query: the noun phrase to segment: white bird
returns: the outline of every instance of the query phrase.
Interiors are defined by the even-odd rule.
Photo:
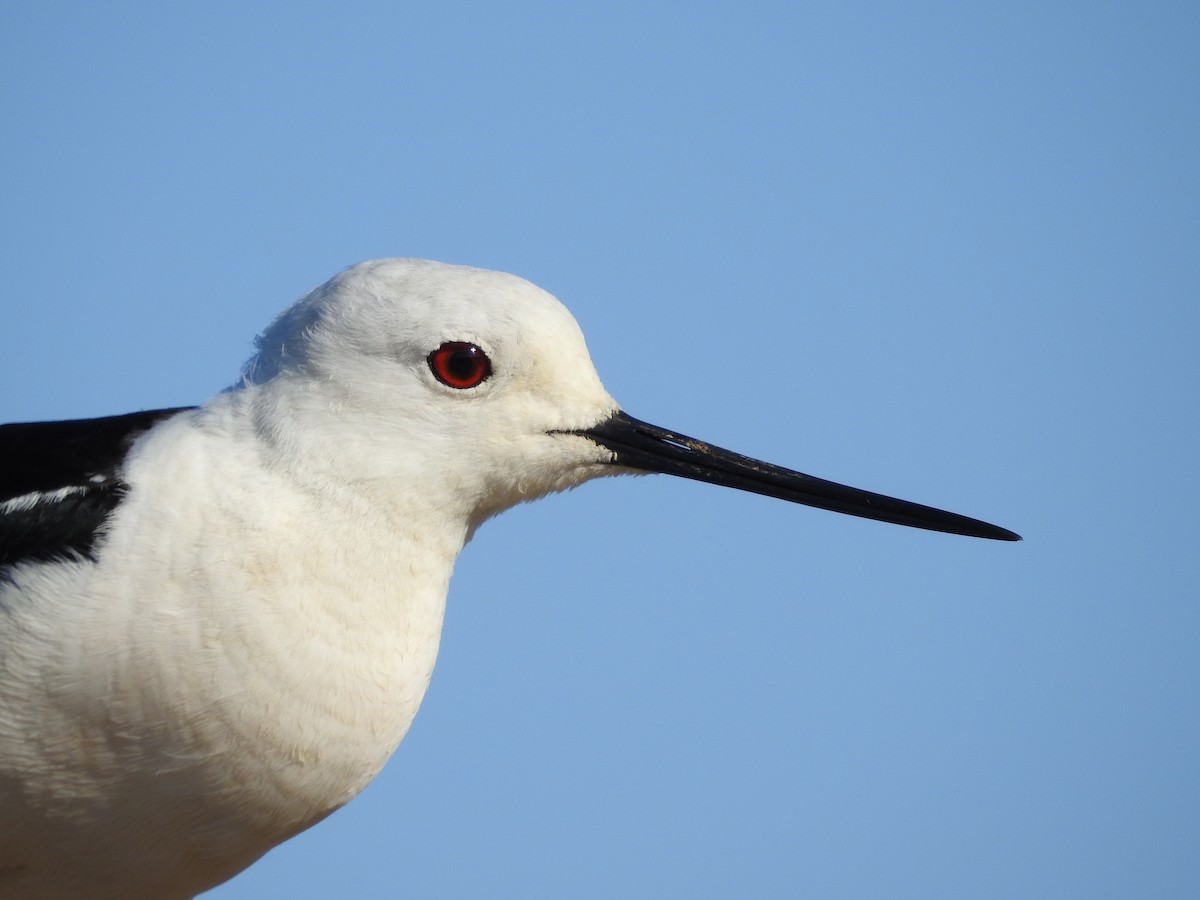
[[[605,475],[642,471],[664,472],[884,521],[986,538],[1017,540],[1016,534],[983,522],[827,482],[731,453],[626,416],[601,384],[574,319],[552,296],[516,276],[419,260],[384,260],[355,265],[285,310],[262,335],[239,383],[200,406],[90,420],[7,425],[0,432],[0,894],[15,898],[179,898],[219,884],[355,797],[376,775],[406,733],[428,684],[438,649],[447,587],[456,556],[481,522],[513,505]]]

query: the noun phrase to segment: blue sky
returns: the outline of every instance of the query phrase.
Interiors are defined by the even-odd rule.
[[[513,271],[553,291],[577,314],[606,385],[633,415],[807,472],[987,519],[1025,534],[1023,544],[995,544],[880,525],[664,477],[609,480],[511,512],[482,528],[455,571],[441,658],[422,712],[387,769],[358,800],[209,896],[223,900],[265,897],[1194,897],[1200,894],[1200,563],[1194,540],[1200,523],[1200,251],[1200,7],[1190,3],[779,3],[209,3],[6,3],[0,13],[0,181],[7,302],[0,338],[0,420],[71,418],[198,402],[233,381],[256,333],[284,306],[349,263],[377,256],[421,256]]]

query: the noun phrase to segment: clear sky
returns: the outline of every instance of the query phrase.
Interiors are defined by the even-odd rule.
[[[0,340],[0,420],[69,418],[199,402],[233,381],[256,333],[284,306],[349,263],[376,256],[422,256],[514,271],[553,291],[577,314],[606,385],[633,415],[810,473],[991,520],[1025,534],[1023,544],[996,544],[881,525],[665,477],[605,481],[507,514],[480,531],[455,572],[440,662],[420,716],[386,770],[358,800],[210,895],[214,898],[432,897],[1194,898],[1200,895],[1200,170],[1200,4],[1184,3],[433,3],[9,2],[0,7],[0,259],[7,286]]]

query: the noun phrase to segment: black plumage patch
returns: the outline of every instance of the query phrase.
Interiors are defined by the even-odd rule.
[[[90,556],[98,530],[118,503],[127,487],[120,477],[121,464],[133,442],[156,423],[190,407],[183,407],[92,419],[0,425],[0,567],[23,561],[46,561],[73,553]]]

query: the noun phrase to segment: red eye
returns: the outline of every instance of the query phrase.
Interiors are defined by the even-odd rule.
[[[490,360],[484,351],[476,345],[470,343],[457,341],[448,341],[429,354],[428,361],[431,371],[440,382],[455,389],[468,389],[478,386],[491,375],[491,365]]]

